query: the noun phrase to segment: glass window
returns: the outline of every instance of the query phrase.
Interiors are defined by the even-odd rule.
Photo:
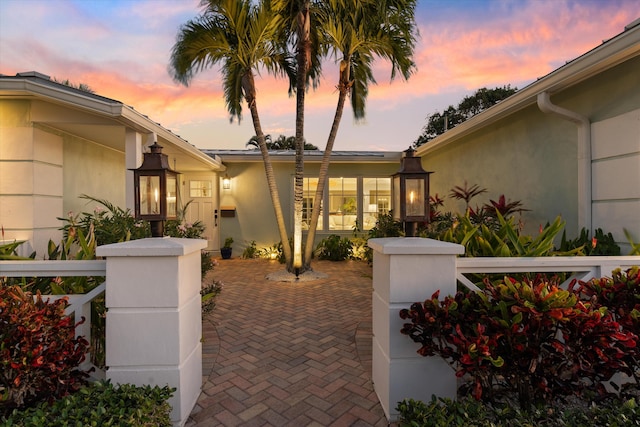
[[[357,178],[329,178],[329,193],[328,197],[329,203],[329,230],[351,230],[355,227],[357,218],[358,210]]]
[[[191,180],[190,183],[190,197],[194,198],[199,197],[212,197],[212,182],[209,180]]]
[[[303,214],[302,212],[303,229],[308,229],[309,227],[312,214],[313,204],[318,183],[319,178],[304,178],[303,199]],[[318,219],[318,224],[316,230],[323,230],[323,221],[322,204],[321,202],[320,211],[320,215]]]
[[[390,209],[391,191],[391,178],[365,178],[363,180],[363,188],[362,201],[363,211],[362,230],[369,230],[374,227],[380,214],[388,214]]]

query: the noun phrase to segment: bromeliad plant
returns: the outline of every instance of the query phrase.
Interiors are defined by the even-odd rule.
[[[581,396],[587,392],[603,393],[602,382],[610,379],[617,371],[633,376],[633,361],[637,359],[637,330],[626,329],[609,310],[595,300],[582,301],[579,291],[559,289],[557,280],[548,280],[541,276],[534,279],[518,281],[509,277],[493,283],[486,279],[483,292],[458,293],[440,300],[437,292],[423,303],[416,303],[400,312],[400,318],[407,320],[401,332],[422,346],[417,352],[424,356],[441,356],[455,367],[457,377],[469,379],[468,386],[474,398],[490,401],[507,400],[514,395],[521,407],[526,409],[539,402],[549,403],[573,395]]]

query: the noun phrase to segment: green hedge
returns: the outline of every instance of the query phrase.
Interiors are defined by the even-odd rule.
[[[36,407],[20,410],[15,410],[5,417],[0,417],[0,425],[8,427],[16,426],[23,427],[106,426],[139,426],[152,427],[172,426],[170,416],[171,408],[167,401],[172,395],[175,390],[168,387],[137,386],[126,384],[115,386],[107,381],[99,381],[82,388],[78,391],[54,402],[50,405],[45,402]]]

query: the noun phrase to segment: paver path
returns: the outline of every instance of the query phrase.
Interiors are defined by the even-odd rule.
[[[328,274],[328,278],[309,282],[273,282],[265,279],[266,274],[283,269],[279,263],[262,260],[222,259],[211,275],[224,283],[223,291],[217,298],[216,308],[203,322],[204,345],[203,350],[204,388],[186,426],[387,426],[387,422],[371,382],[371,320],[372,268],[365,263],[352,261],[339,262],[315,261],[314,270]]]

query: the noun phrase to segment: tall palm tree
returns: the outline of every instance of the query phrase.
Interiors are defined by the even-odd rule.
[[[258,3],[248,0],[202,0],[201,5],[204,9],[201,15],[180,27],[176,42],[172,49],[169,70],[175,80],[188,86],[195,73],[221,63],[225,102],[232,119],[242,120],[242,101],[244,97],[250,112],[255,132],[264,163],[266,177],[283,246],[284,255],[290,269],[292,256],[275,178],[258,112],[256,96],[255,75],[261,68],[277,76],[288,75],[292,93],[295,72],[292,58],[279,40],[282,35],[284,21],[281,12],[282,2],[275,0],[264,0]]]
[[[244,145],[247,147],[253,147],[250,149],[259,149],[260,147],[258,140],[258,137],[255,135],[250,138],[250,140]],[[270,134],[267,134],[263,137],[265,137],[265,142],[268,148],[273,144]]]
[[[416,67],[412,59],[417,33],[415,18],[415,9],[417,0],[327,0],[319,3],[316,20],[320,24],[318,30],[322,49],[339,60],[338,93],[338,100],[334,117],[320,168],[304,255],[305,269],[310,268],[314,240],[332,151],[343,112],[346,98],[350,94],[352,111],[356,120],[364,118],[365,106],[369,83],[375,83],[372,68],[372,63],[376,57],[391,61],[391,80],[399,73],[404,80],[409,78]]]

